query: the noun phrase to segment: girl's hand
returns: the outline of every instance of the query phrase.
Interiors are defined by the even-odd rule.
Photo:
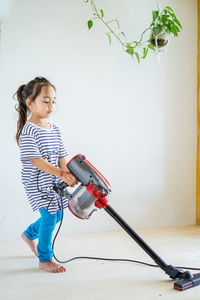
[[[78,182],[76,178],[67,170],[61,170],[61,176],[60,178],[71,187],[74,187]]]

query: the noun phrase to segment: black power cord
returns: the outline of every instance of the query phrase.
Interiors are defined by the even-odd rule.
[[[63,205],[62,196],[60,193],[61,201],[62,217],[58,228],[53,240],[52,245],[53,253],[54,253],[53,255],[56,261],[60,263],[68,263],[74,260],[81,259],[99,260],[106,261],[124,262],[128,262],[142,264],[151,267],[155,267],[159,268],[159,266],[155,264],[150,264],[145,262],[129,259],[124,259],[118,258],[114,259],[112,258],[96,257],[82,256],[74,257],[70,259],[64,261],[60,261],[55,255],[54,250],[55,241],[57,237],[59,232],[62,225],[64,214]],[[200,268],[189,267],[179,266],[175,266],[175,268],[178,268],[188,270],[200,270]]]

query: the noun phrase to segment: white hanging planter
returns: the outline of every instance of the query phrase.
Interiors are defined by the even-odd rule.
[[[152,31],[150,37],[150,42],[154,47],[159,49],[164,47],[166,46],[168,42],[167,33],[164,31],[160,31],[160,32],[153,30]]]

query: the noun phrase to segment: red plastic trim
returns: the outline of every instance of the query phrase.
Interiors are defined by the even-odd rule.
[[[107,186],[109,190],[111,188],[110,184],[102,174],[91,164],[88,160],[83,157],[82,157],[85,161],[97,174]]]
[[[106,208],[108,205],[108,201],[106,197],[106,194],[104,194],[100,193],[97,189],[96,190],[90,181],[89,183],[86,187],[88,191],[92,196],[96,198],[96,201],[94,203],[95,206],[100,209],[102,208]]]
[[[98,199],[106,196],[106,194],[104,194],[100,193],[97,189],[96,190],[91,182],[89,182],[89,183],[86,187],[89,193],[93,196]]]
[[[106,209],[104,208],[108,207],[108,201],[106,197],[102,198],[101,198],[95,201],[94,205],[98,208],[101,209],[102,208]]]
[[[67,164],[67,167],[69,163],[70,165],[70,162],[76,158],[77,156],[81,156],[81,158],[83,158],[81,154],[78,154],[72,158],[71,159]]]
[[[173,287],[176,289],[182,291],[191,287],[193,287],[193,284],[190,285],[182,288],[175,286]]]
[[[109,190],[111,188],[110,184],[106,179],[93,165],[81,154],[78,154],[72,158],[67,164],[67,167],[69,163],[70,165],[70,162],[78,156],[79,156],[92,168],[101,179],[107,186]]]

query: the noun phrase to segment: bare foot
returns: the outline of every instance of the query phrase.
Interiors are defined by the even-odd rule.
[[[49,262],[39,262],[39,267],[42,271],[43,270],[47,272],[54,273],[61,273],[66,272],[66,268],[61,265],[57,264],[52,261],[47,261]]]
[[[24,232],[21,234],[22,239],[27,243],[28,247],[29,246],[31,250],[35,255],[35,256],[39,256],[38,255],[36,248],[35,241],[33,240],[28,239],[25,235]]]

